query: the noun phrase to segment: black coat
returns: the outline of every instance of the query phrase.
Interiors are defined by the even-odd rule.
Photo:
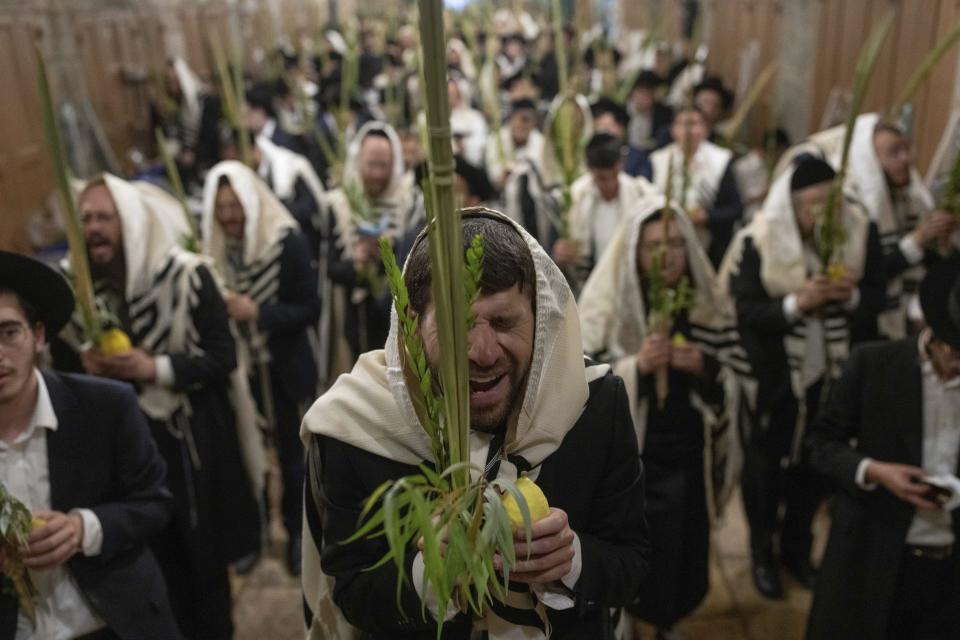
[[[884,638],[888,614],[895,591],[906,536],[916,509],[880,486],[872,491],[861,490],[855,481],[856,469],[863,458],[920,466],[922,459],[923,417],[921,371],[916,337],[897,341],[865,345],[854,351],[841,378],[835,384],[829,405],[808,438],[811,465],[836,483],[840,490],[833,500],[830,536],[821,567],[807,633],[808,639],[867,640]],[[960,535],[960,512],[953,511],[953,530]]]
[[[626,605],[633,599],[648,569],[650,546],[644,514],[644,479],[625,389],[621,380],[610,374],[590,384],[590,398],[579,420],[567,434],[560,447],[543,462],[537,480],[552,506],[566,510],[571,527],[581,539],[582,571],[576,590],[576,607],[562,611],[548,610],[555,639],[607,638],[609,608]],[[364,501],[384,481],[418,473],[417,468],[383,458],[329,438],[316,437],[311,455],[319,457],[322,477],[319,496],[313,493],[313,482],[308,482],[307,521],[316,542],[329,541],[322,551],[322,570],[335,579],[334,599],[349,622],[377,639],[431,640],[437,637],[435,621],[420,620],[421,601],[408,582],[400,591],[404,610],[411,618],[404,621],[397,609],[397,571],[392,562],[376,571],[365,571],[382,557],[387,548],[382,539],[360,541],[344,546],[335,544],[354,533]],[[471,621],[461,615],[445,625],[443,638],[469,639]],[[407,553],[408,573],[416,552]],[[322,525],[317,503],[324,514]]]
[[[169,640],[181,637],[174,621],[161,571],[146,541],[164,527],[172,512],[172,497],[164,485],[166,467],[154,443],[133,392],[127,385],[86,376],[43,372],[44,378],[59,428],[46,434],[52,509],[63,513],[79,507],[93,510],[103,529],[102,553],[94,557],[75,554],[65,566],[93,609],[120,638]],[[16,630],[18,605],[12,595],[0,595],[0,638],[13,640]]]
[[[739,332],[742,345],[747,353],[753,372],[758,381],[757,408],[759,415],[767,415],[785,402],[794,402],[784,340],[792,325],[785,316],[783,310],[783,296],[771,297],[764,287],[761,277],[761,258],[751,239],[747,238],[744,243],[739,269],[730,279],[730,292],[735,299]],[[884,307],[886,292],[882,252],[875,224],[871,223],[868,235],[864,273],[858,285],[860,302],[851,319],[851,325],[876,323],[876,317]]]
[[[710,238],[707,254],[714,268],[718,269],[731,242],[736,225],[742,218],[743,206],[733,169],[732,159],[725,169],[712,204],[707,213]]]
[[[258,328],[269,335],[268,345],[271,356],[271,375],[276,376],[291,391],[291,396],[300,399],[313,399],[317,383],[317,367],[307,333],[308,328],[316,324],[320,314],[321,302],[318,295],[316,270],[312,267],[311,255],[306,238],[302,233],[292,232],[283,239],[283,249],[280,257],[279,284],[275,301],[262,304],[259,310]]]

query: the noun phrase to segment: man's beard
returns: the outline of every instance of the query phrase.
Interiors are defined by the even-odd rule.
[[[510,387],[510,392],[506,401],[496,406],[475,409],[471,406],[470,413],[470,425],[473,430],[484,432],[494,432],[505,423],[522,401],[526,385],[525,376],[517,381],[515,377],[515,368],[505,373]]]
[[[510,391],[506,401],[496,406],[480,408],[470,407],[470,426],[472,430],[484,432],[493,432],[503,425],[522,401],[526,386],[526,374],[519,378],[518,383],[516,375],[518,369],[514,366],[502,373],[510,386]],[[440,371],[436,367],[430,366],[433,380],[441,380]],[[472,372],[472,376],[477,372]]]
[[[109,262],[101,263],[91,260],[89,262],[91,277],[94,281],[101,280],[105,280],[113,282],[124,282],[126,275],[125,261],[122,248],[115,245],[112,258]]]

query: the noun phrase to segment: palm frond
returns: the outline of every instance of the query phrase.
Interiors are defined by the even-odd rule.
[[[887,115],[888,120],[896,120],[900,115],[905,105],[912,101],[917,91],[929,77],[933,69],[948,51],[960,41],[960,24],[953,28],[924,58],[907,83],[903,91],[898,97]]]
[[[38,47],[35,51],[37,66],[37,81],[41,106],[44,138],[62,205],[63,221],[70,250],[69,254],[70,268],[74,292],[81,318],[85,340],[96,344],[102,331],[102,323],[98,313],[88,260],[86,244],[74,195],[70,182],[70,174],[63,147],[62,138],[50,90],[46,64],[41,52]]]

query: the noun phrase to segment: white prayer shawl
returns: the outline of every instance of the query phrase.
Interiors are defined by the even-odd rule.
[[[729,297],[729,284],[731,276],[739,271],[745,240],[749,238],[759,255],[761,263],[760,277],[767,294],[772,297],[782,297],[798,291],[812,272],[820,271],[822,266],[803,241],[794,213],[790,185],[794,167],[790,168],[775,180],[761,209],[750,224],[736,234],[720,267],[719,282],[722,297]],[[847,315],[838,304],[825,308],[823,317],[806,317],[794,324],[783,340],[790,370],[791,387],[799,407],[792,454],[794,461],[799,454],[805,426],[806,413],[805,396],[812,368],[833,379],[838,378],[849,351],[849,325]],[[842,213],[847,239],[842,252],[842,261],[853,281],[859,281],[864,273],[869,226],[869,220],[851,201],[844,201]],[[751,404],[755,405],[755,398],[751,398]]]
[[[185,144],[191,147],[196,143],[201,124],[202,114],[202,98],[204,90],[203,82],[189,67],[186,61],[182,58],[176,58],[173,64],[175,73],[182,96],[179,115],[181,126],[185,129],[182,133]]]
[[[199,304],[199,294],[203,284],[197,269],[203,265],[216,277],[212,264],[203,256],[191,253],[181,248],[181,240],[191,232],[179,202],[160,188],[145,182],[128,182],[109,174],[102,174],[102,178],[111,194],[121,220],[126,269],[126,299],[132,339],[137,346],[152,353],[203,355],[199,333],[193,322],[192,310]],[[253,495],[259,495],[263,488],[266,459],[259,431],[254,420],[248,419],[253,413],[244,367],[241,362],[230,375],[228,394],[237,416],[236,427],[241,451],[252,487]],[[171,433],[185,442],[194,465],[199,469],[200,461],[193,440],[189,419],[192,413],[188,394],[147,383],[138,394],[139,406],[150,419],[164,422]]]
[[[671,86],[664,100],[665,104],[677,110],[691,99],[694,87],[702,81],[705,74],[705,68],[702,62],[690,62],[678,75]]]
[[[263,135],[257,137],[256,142],[263,156],[258,173],[265,181],[268,177],[273,193],[282,201],[286,201],[296,196],[296,187],[298,180],[302,180],[311,193],[317,205],[311,220],[311,227],[324,235],[330,227],[326,219],[327,209],[323,205],[324,190],[323,185],[309,161],[303,156],[275,144]],[[314,347],[318,371],[318,387],[324,388],[327,380],[330,357],[330,349],[331,297],[332,285],[328,276],[327,243],[321,241],[317,263],[317,272],[318,293],[320,300],[324,302],[316,327],[310,332],[309,337]]]
[[[275,194],[281,201],[285,201],[295,196],[297,181],[302,179],[317,203],[321,203],[324,192],[323,184],[310,163],[304,156],[276,144],[261,134],[256,139],[256,143],[262,154],[262,159],[258,172],[261,178],[269,178],[270,186]]]
[[[563,180],[562,164],[553,134],[554,121],[560,108],[568,98],[558,95],[552,102],[543,125],[544,141],[541,158],[539,164],[542,171],[544,183],[551,188],[561,185]],[[578,141],[579,145],[585,146],[593,135],[593,119],[588,99],[580,93],[573,98],[582,115],[583,122]],[[579,159],[581,163],[579,174],[585,173],[586,169],[582,152]]]
[[[363,190],[360,167],[360,151],[364,138],[373,131],[381,131],[390,142],[393,157],[391,178],[383,193],[375,200],[368,202],[375,213],[388,217],[383,222],[385,235],[399,239],[417,220],[418,191],[404,166],[401,142],[394,128],[387,123],[372,121],[363,125],[349,145],[345,169],[344,182],[357,185]],[[333,223],[338,245],[348,253],[357,239],[356,230],[357,222],[342,187],[326,192],[324,200],[334,215]]]
[[[527,460],[536,472],[541,463],[559,447],[568,431],[576,424],[589,398],[589,383],[610,371],[607,365],[585,367],[576,304],[562,273],[533,237],[515,223],[511,223],[523,238],[532,255],[536,271],[536,323],[533,354],[520,411],[509,426],[504,451]],[[400,358],[396,311],[392,312],[390,332],[385,349],[362,354],[351,373],[342,375],[330,389],[314,403],[302,422],[301,436],[308,447],[313,434],[330,437],[373,454],[410,465],[433,459],[430,441],[419,421],[409,394]],[[303,583],[306,601],[315,616],[310,628],[310,638],[323,638],[322,625],[336,629],[336,622],[317,620],[317,612],[335,609],[331,602],[334,581],[321,572],[319,550],[313,545],[311,531],[304,529]],[[491,640],[546,638],[537,628],[510,626],[490,612],[474,628],[488,630]],[[490,442],[489,434],[471,433],[471,460],[483,467]],[[516,597],[524,601],[523,608],[535,608],[543,616],[543,605],[536,602],[530,593],[512,594],[510,606]],[[504,457],[497,476],[516,479],[517,468]],[[473,215],[491,216],[509,222],[502,214],[474,208]],[[426,240],[422,233],[417,242]]]
[[[471,107],[464,97],[463,104],[451,110],[450,117],[451,134],[463,137],[462,156],[471,164],[478,167],[483,166],[485,151],[488,135],[488,128],[486,120],[481,112]]]
[[[477,72],[472,53],[468,49],[463,41],[458,38],[451,38],[447,44],[448,51],[453,51],[459,56],[459,70],[468,81],[473,82],[476,80]]]
[[[744,202],[743,219],[744,226],[750,222],[761,206],[770,184],[769,170],[766,162],[756,150],[752,150],[734,161],[733,168],[739,192]]]
[[[810,154],[823,159],[835,169],[839,168],[846,129],[846,125],[842,124],[810,135],[808,139],[788,149],[780,158],[774,170],[771,180],[775,180],[792,167],[795,159],[802,154]]]
[[[591,175],[588,173],[578,178],[571,188],[572,204],[569,220],[570,226],[570,237],[579,243],[582,257],[588,258],[594,247],[593,213],[598,205],[603,201]],[[645,207],[650,198],[657,196],[657,189],[643,177],[633,178],[622,172],[618,176],[618,193],[614,202],[619,214],[619,219],[621,223],[629,217],[631,213]],[[596,265],[602,258],[602,254],[592,256],[592,263]]]
[[[862,205],[871,221],[877,225],[881,243],[885,254],[896,250],[900,240],[913,230],[923,217],[934,209],[933,198],[916,169],[911,168],[910,183],[903,191],[905,210],[897,212],[885,174],[879,162],[874,144],[874,131],[880,119],[878,113],[861,114],[857,119],[851,143],[846,185]],[[907,309],[910,296],[906,295],[915,292],[924,273],[923,266],[917,266],[894,278],[888,280],[886,307],[877,320],[880,334],[891,339],[905,338],[907,327]]]
[[[539,130],[532,130],[525,145],[519,148],[516,147],[508,123],[495,132],[491,133],[486,144],[485,153],[485,162],[489,180],[494,184],[499,184],[504,178],[508,170],[511,174],[516,166],[525,161],[539,163],[542,157],[544,141],[544,136]],[[498,148],[497,137],[500,141]],[[501,148],[503,156],[501,159]]]
[[[647,399],[638,397],[638,375],[636,357],[647,334],[647,315],[637,265],[637,253],[643,227],[651,217],[665,208],[665,198],[654,194],[638,203],[621,225],[614,239],[590,276],[578,301],[584,351],[612,364],[613,372],[624,380],[639,446],[643,450],[649,405]],[[690,403],[701,414],[704,425],[704,468],[707,487],[707,508],[712,517],[717,517],[735,485],[740,458],[737,423],[738,405],[737,381],[731,369],[725,363],[723,343],[731,331],[736,332],[731,303],[718,297],[714,270],[696,236],[695,230],[685,213],[675,207],[672,222],[677,225],[686,244],[688,269],[693,293],[693,302],[689,317],[692,341],[722,364],[717,382],[724,387],[725,400],[722,406],[710,406],[691,390]]]
[[[557,112],[564,101],[563,97],[558,95],[553,101],[545,119],[543,141],[539,157],[532,157],[516,165],[504,188],[505,214],[519,224],[524,225],[524,216],[521,207],[521,184],[526,177],[527,194],[534,203],[536,222],[536,237],[544,244],[560,226],[561,192],[563,174],[552,131]],[[577,95],[574,99],[582,115],[583,124],[578,141],[579,145],[584,146],[593,134],[593,121],[589,103],[583,95]],[[578,174],[583,174],[586,170],[581,156]]]
[[[704,139],[689,162],[689,179],[685,193],[683,193],[684,165],[682,149],[676,142],[654,152],[651,156],[654,182],[661,193],[666,194],[669,190],[673,198],[679,202],[686,211],[699,206],[708,212],[712,208],[719,190],[722,179],[733,157],[732,152]],[[711,239],[709,229],[697,228],[697,234],[704,247],[708,247]],[[672,185],[667,184],[668,176],[672,178]],[[669,169],[672,161],[673,166],[672,177]]]
[[[283,242],[287,235],[297,230],[300,226],[263,180],[247,166],[238,161],[224,161],[214,166],[208,173],[204,184],[202,225],[204,253],[211,257],[232,291],[250,296],[258,305],[275,301],[279,287],[280,265],[283,249]],[[244,211],[245,218],[242,242],[242,264],[235,264],[228,255],[228,240],[215,215],[216,198],[220,181],[224,176],[228,180]],[[252,362],[259,364],[268,362],[267,336],[260,332],[255,323],[248,323],[245,329],[248,337],[239,344],[248,349]]]
[[[699,146],[689,163],[690,178],[686,193],[681,193],[683,186],[684,165],[682,151],[678,143],[673,143],[651,154],[651,162],[653,166],[653,181],[661,193],[666,194],[668,190],[667,180],[671,161],[673,165],[671,192],[672,198],[683,204],[684,208],[689,209],[699,206],[707,210],[713,206],[724,174],[733,157],[731,151],[705,140]]]

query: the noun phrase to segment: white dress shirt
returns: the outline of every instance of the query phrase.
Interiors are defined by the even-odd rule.
[[[31,511],[50,510],[50,481],[47,454],[47,431],[57,431],[58,423],[43,376],[35,369],[38,386],[37,402],[28,428],[11,443],[0,441],[0,479],[10,494],[20,500]],[[64,566],[51,569],[28,571],[37,592],[36,626],[20,611],[15,639],[40,638],[47,640],[68,640],[103,628],[105,624],[90,606],[76,582]],[[100,554],[103,538],[101,523],[91,510],[77,509],[84,522],[82,550],[87,557]]]
[[[923,354],[922,375],[923,419],[923,430],[921,466],[929,477],[949,480],[955,478],[960,450],[960,377],[943,382]],[[910,545],[942,547],[954,544],[955,538],[950,511],[945,509],[917,509],[905,540]],[[865,458],[858,466],[855,480],[858,485],[867,490],[875,489],[875,485],[865,482],[866,467],[873,459]],[[926,331],[920,337],[920,353],[925,354]]]
[[[596,200],[592,220],[593,255],[595,264],[600,260],[613,237],[621,221],[620,201],[618,197],[608,201],[598,194]]]

